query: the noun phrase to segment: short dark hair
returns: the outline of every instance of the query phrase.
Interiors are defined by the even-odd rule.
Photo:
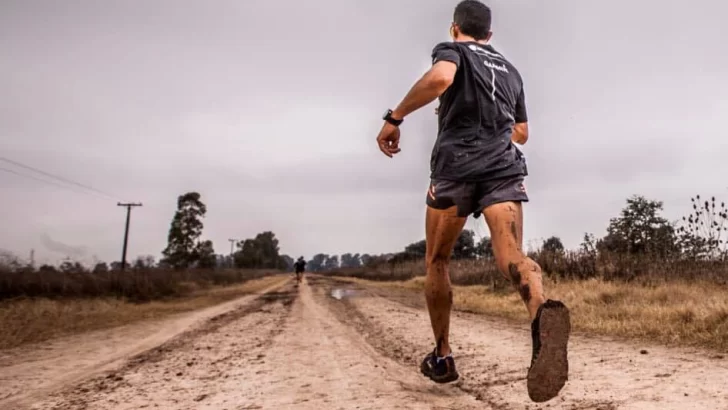
[[[491,30],[491,11],[489,7],[477,0],[462,0],[456,7],[454,13],[453,21],[459,28],[462,34],[472,37],[476,40],[483,40],[487,38]]]

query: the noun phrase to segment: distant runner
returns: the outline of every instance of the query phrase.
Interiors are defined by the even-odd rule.
[[[438,134],[431,157],[431,180],[426,199],[426,275],[425,291],[436,347],[421,363],[421,372],[437,383],[447,383],[459,379],[449,342],[450,315],[453,299],[448,269],[452,251],[469,214],[478,217],[482,214],[491,233],[493,249],[499,269],[515,286],[527,307],[531,320],[533,351],[527,381],[529,396],[534,402],[543,402],[556,397],[568,378],[567,348],[570,331],[570,313],[562,302],[545,299],[540,266],[523,253],[523,220],[522,203],[529,201],[523,181],[528,174],[525,157],[514,143],[525,144],[529,135],[523,81],[517,69],[501,54],[488,44],[491,37],[491,10],[478,0],[464,0],[456,6],[450,32],[453,41],[437,44],[432,53],[432,67],[413,87],[395,110],[388,110],[384,117],[385,122],[377,138],[380,150],[390,158],[399,152],[400,126],[406,116],[439,98],[438,117]]]
[[[294,263],[294,267],[296,276],[297,283],[300,283],[302,280],[303,274],[305,270],[306,261],[305,260],[303,256],[302,256]]]

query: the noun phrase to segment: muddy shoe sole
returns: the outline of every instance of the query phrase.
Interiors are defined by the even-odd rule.
[[[552,399],[558,395],[568,379],[568,359],[567,354],[568,342],[571,328],[569,310],[561,302],[549,300],[544,304],[540,315],[539,326],[539,335],[541,343],[541,348],[536,359],[529,370],[527,378],[527,387],[529,396],[533,402],[544,402]]]

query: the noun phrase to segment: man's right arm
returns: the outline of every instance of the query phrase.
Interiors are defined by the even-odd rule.
[[[528,140],[529,135],[528,122],[522,122],[520,123],[516,123],[513,128],[512,136],[511,138],[513,142],[521,145],[525,144]]]
[[[514,117],[515,121],[511,138],[513,142],[523,145],[528,141],[529,136],[528,119],[525,101],[525,93],[522,87],[517,99],[515,113]]]

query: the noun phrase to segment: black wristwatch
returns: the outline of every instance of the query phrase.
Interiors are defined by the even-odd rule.
[[[393,111],[390,109],[383,115],[383,120],[397,127],[401,125],[404,120],[402,119],[394,119],[392,116]]]

